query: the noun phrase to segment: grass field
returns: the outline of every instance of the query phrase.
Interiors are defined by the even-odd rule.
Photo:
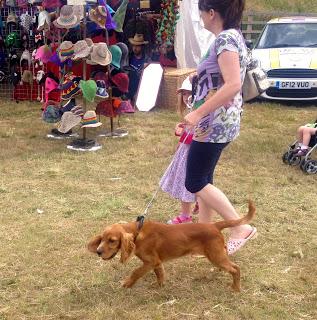
[[[216,172],[215,184],[225,192],[242,215],[246,212],[248,198],[254,199],[257,209],[255,223],[260,235],[232,258],[241,268],[243,291],[239,294],[232,293],[227,285],[232,281],[227,274],[214,270],[205,259],[185,258],[166,264],[167,280],[165,287],[157,288],[153,273],[140,280],[133,289],[122,289],[120,282],[140,262],[135,258],[126,265],[120,264],[118,259],[105,263],[88,252],[86,246],[89,239],[109,224],[122,220],[131,221],[144,210],[174,152],[177,140],[173,134],[173,126],[178,119],[174,112],[166,110],[125,116],[120,122],[129,130],[129,135],[121,139],[98,138],[103,147],[99,152],[79,153],[67,150],[65,140],[48,140],[46,135],[52,127],[41,120],[39,104],[0,102],[0,243],[0,319],[224,319],[316,319],[316,267],[317,263],[316,212],[316,176],[305,175],[299,168],[284,165],[280,157],[295,138],[296,129],[299,125],[316,119],[317,108],[313,106],[300,107],[265,103],[254,103],[245,107],[241,135],[224,153]],[[178,211],[179,203],[160,192],[149,213],[149,219],[165,221]],[[108,119],[103,118],[104,127],[90,131],[91,138],[108,126]]]

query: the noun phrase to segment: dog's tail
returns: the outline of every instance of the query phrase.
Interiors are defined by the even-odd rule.
[[[239,219],[233,220],[221,221],[217,222],[214,224],[220,231],[225,228],[234,227],[248,223],[254,218],[256,210],[255,206],[252,200],[249,200],[249,209],[248,214],[243,217]]]

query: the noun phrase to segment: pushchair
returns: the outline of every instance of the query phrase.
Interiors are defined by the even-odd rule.
[[[282,159],[285,164],[289,164],[290,165],[295,166],[299,165],[303,172],[307,173],[308,174],[316,174],[317,172],[317,158],[312,158],[312,156],[315,152],[317,149],[317,133],[311,137],[309,144],[310,149],[306,155],[304,156],[297,155],[297,152],[299,147],[299,143],[297,140],[290,145],[289,146],[288,150],[283,154]]]

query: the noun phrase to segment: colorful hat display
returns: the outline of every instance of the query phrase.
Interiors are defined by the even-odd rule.
[[[104,29],[106,29],[107,11],[105,7],[106,6],[97,6],[94,10],[94,8],[89,11],[89,19],[95,23],[100,27]]]
[[[81,90],[80,86],[79,88],[80,77],[76,77],[72,80],[70,80],[70,84],[72,84],[66,89],[62,90],[62,100],[68,100],[77,95],[80,94]]]
[[[122,56],[122,52],[119,46],[115,45],[111,45],[109,48],[110,53],[111,51],[112,58],[111,65],[118,69],[120,69],[121,58]]]
[[[122,72],[120,72],[111,77],[111,80],[120,91],[124,93],[127,93],[129,88],[129,78],[127,74]]]
[[[60,12],[60,16],[54,21],[54,25],[59,28],[63,28],[68,29],[72,28],[79,24],[79,19],[74,13],[73,7],[69,5],[65,5],[61,8]]]
[[[44,11],[40,11],[38,18],[38,26],[37,30],[40,31],[44,30],[46,31],[50,29],[51,19],[50,15],[49,14],[46,10],[42,10]]]
[[[74,46],[74,54],[72,58],[73,60],[77,60],[81,59],[86,58],[88,57],[91,51],[91,47],[88,44],[86,40],[79,40],[81,41],[77,41]]]
[[[120,68],[122,69],[129,66],[129,51],[128,47],[125,43],[121,42],[116,43],[116,44],[121,50],[122,55],[121,57],[120,64]]]
[[[96,112],[92,110],[88,110],[84,115],[82,121],[82,128],[91,127],[98,127],[102,125],[102,123],[97,121],[97,119]]]
[[[63,41],[59,47],[58,50],[59,57],[61,61],[62,62],[63,62],[68,59],[72,58],[74,54],[74,44],[70,41]]]
[[[133,38],[130,38],[128,39],[131,44],[134,45],[141,45],[148,44],[148,41],[145,41],[144,38],[143,34],[135,34]]]
[[[91,54],[91,61],[94,63],[105,66],[110,64],[112,60],[112,55],[108,48],[107,44],[102,42],[101,42],[94,45]]]
[[[86,80],[88,81],[81,80],[79,84],[80,87],[82,91],[82,93],[85,99],[91,102],[93,102],[96,95],[97,90],[97,86],[95,81],[93,80]]]
[[[47,63],[50,59],[52,55],[52,53],[51,49],[48,45],[44,45],[38,48],[36,53],[35,58],[43,62],[43,63]]]
[[[67,132],[80,123],[82,119],[82,117],[78,115],[76,115],[72,112],[70,111],[66,111],[68,112],[64,112],[58,125],[57,128],[60,132],[65,133]]]

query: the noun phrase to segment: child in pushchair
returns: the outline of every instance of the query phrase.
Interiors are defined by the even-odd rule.
[[[300,168],[305,172],[309,174],[317,173],[317,160],[312,159],[311,156],[315,149],[317,151],[317,118],[315,123],[309,123],[304,126],[300,126],[297,131],[298,139],[290,145],[288,151],[284,153],[283,158],[283,162],[292,165],[296,165],[300,164]]]

